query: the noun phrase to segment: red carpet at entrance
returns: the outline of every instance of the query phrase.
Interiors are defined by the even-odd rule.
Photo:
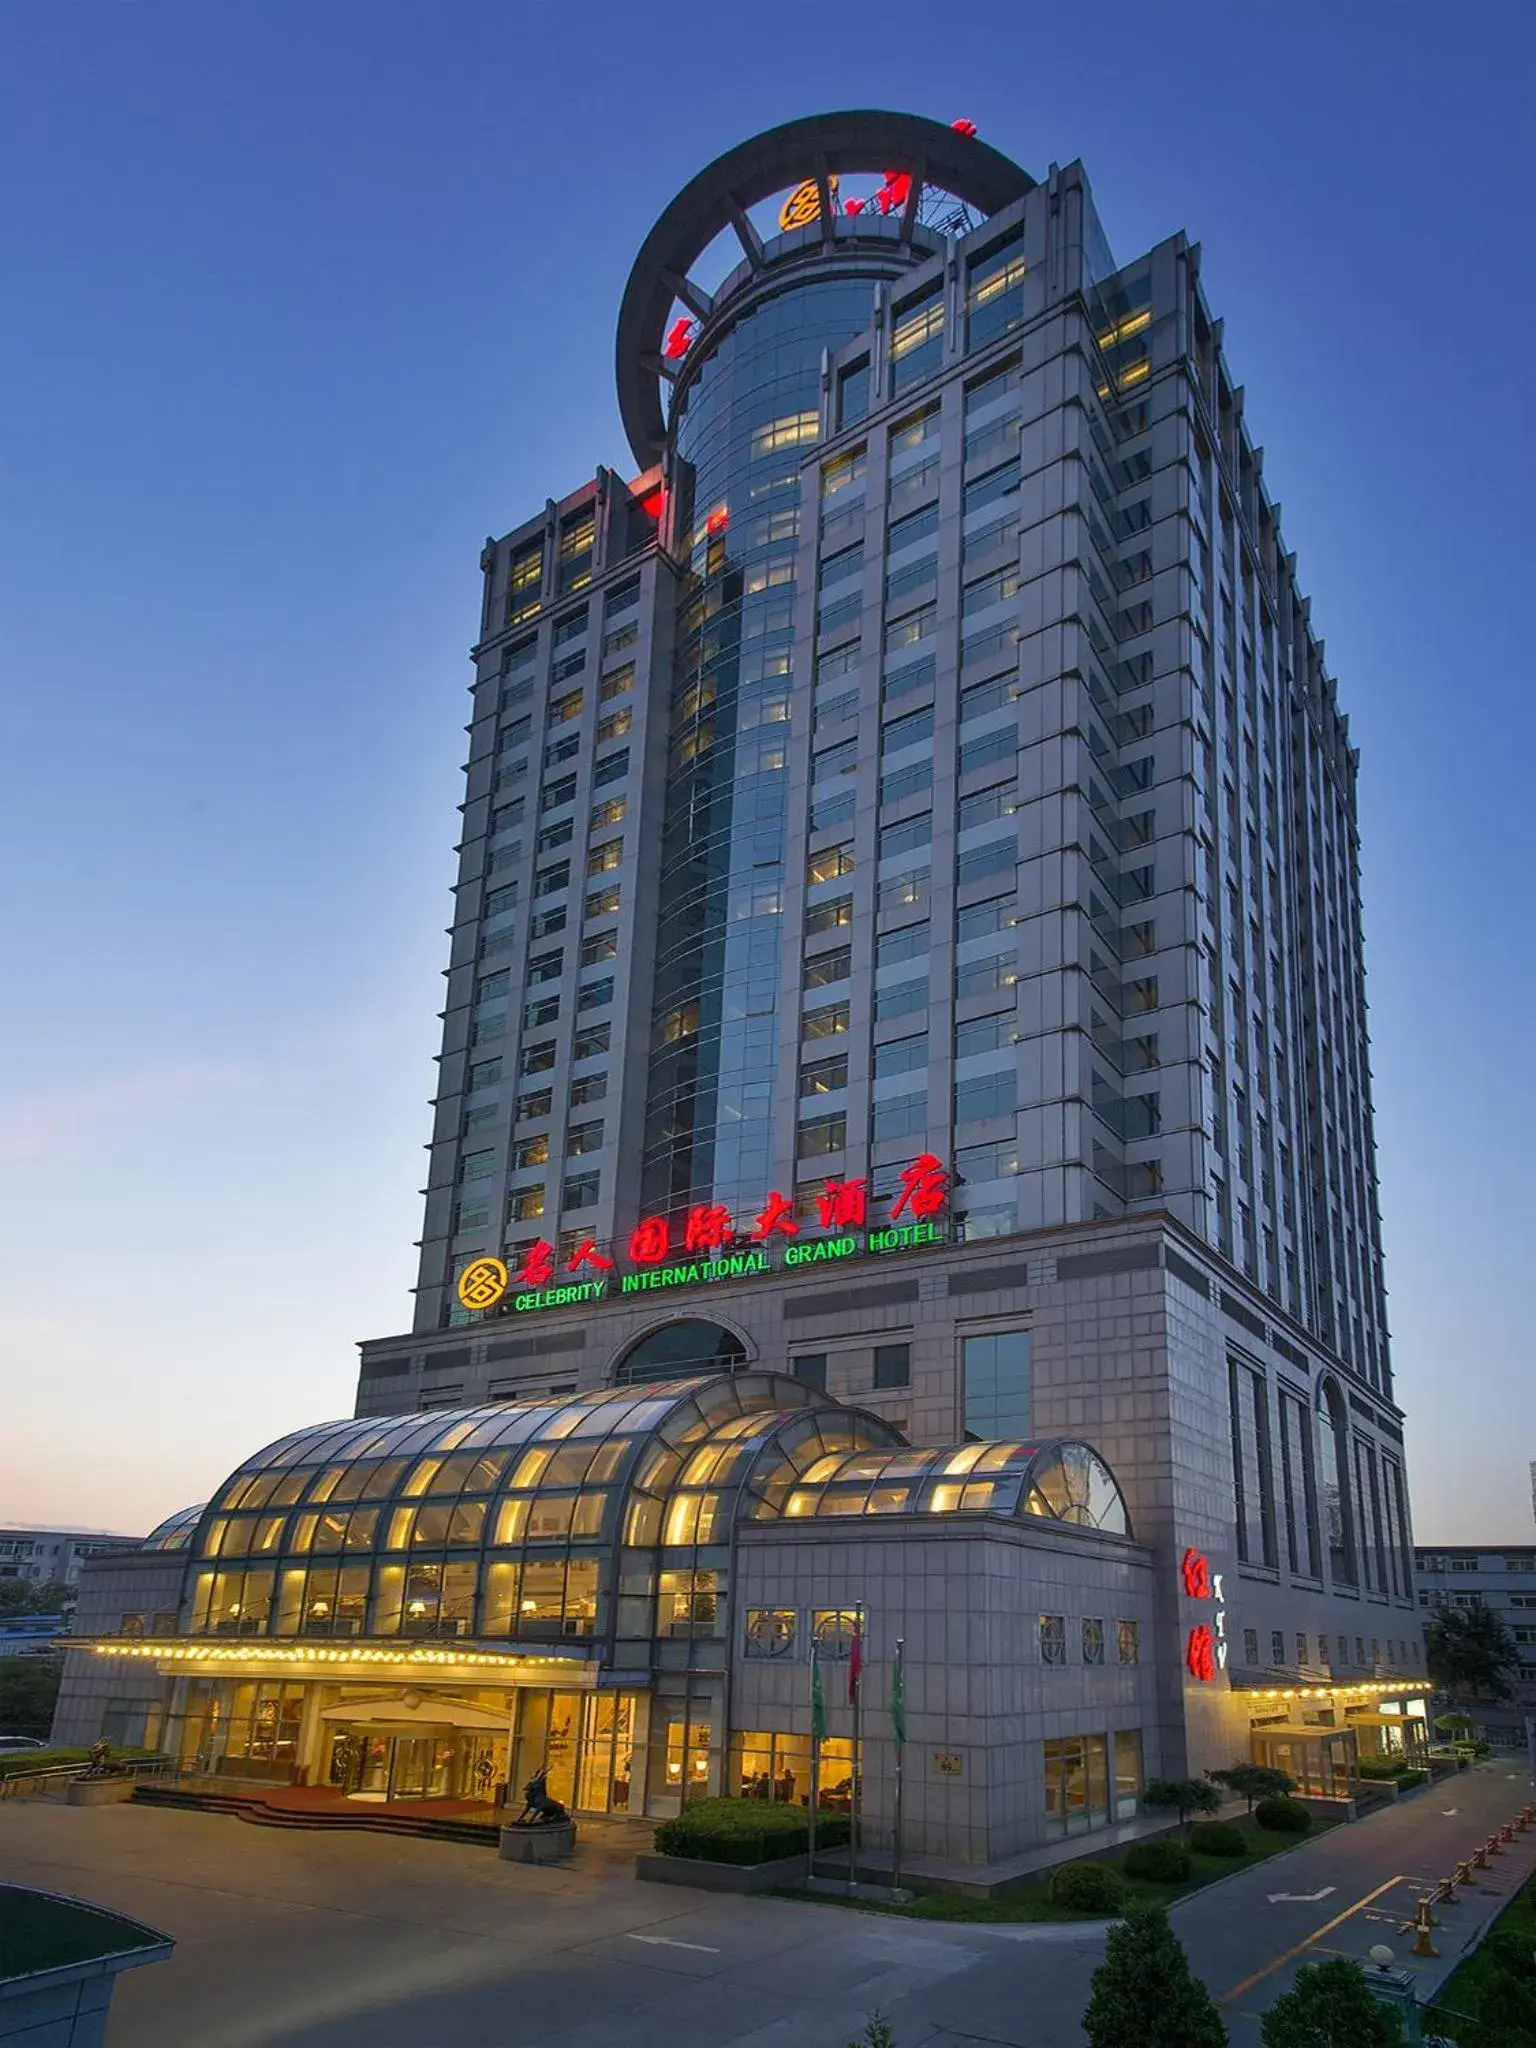
[[[495,1845],[504,1811],[484,1801],[436,1799],[377,1802],[353,1800],[331,1787],[249,1787],[224,1781],[188,1780],[139,1785],[134,1796],[138,1803],[228,1814],[253,1824],[289,1828],[357,1830]]]

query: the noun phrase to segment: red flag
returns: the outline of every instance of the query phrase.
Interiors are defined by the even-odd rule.
[[[848,1701],[850,1706],[857,1706],[859,1699],[859,1689],[863,1663],[861,1617],[855,1614],[850,1650],[848,1680]]]

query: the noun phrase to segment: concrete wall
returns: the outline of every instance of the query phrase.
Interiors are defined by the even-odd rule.
[[[844,1523],[749,1528],[737,1551],[737,1629],[748,1606],[794,1607],[799,1615],[795,1656],[760,1662],[733,1645],[732,1727],[809,1735],[810,1711],[807,1649],[813,1610],[863,1605],[867,1618],[863,1711],[866,1840],[872,1848],[889,1845],[895,1758],[888,1709],[894,1641],[904,1639],[908,1737],[905,1760],[904,1837],[907,1850],[970,1865],[1006,1856],[1044,1838],[1043,1742],[1052,1737],[1140,1728],[1147,1776],[1161,1770],[1154,1700],[1152,1562],[1139,1546],[1058,1527],[959,1516]],[[851,1735],[845,1664],[823,1665],[830,1736]],[[1047,1667],[1040,1654],[1040,1613],[1067,1618],[1067,1663]],[[1106,1622],[1106,1663],[1092,1668],[1082,1661],[1081,1622],[1086,1615]],[[1133,1667],[1116,1662],[1115,1620],[1139,1622],[1143,1660]]]
[[[161,1707],[168,1687],[150,1658],[102,1656],[93,1651],[68,1650],[52,1731],[53,1742],[71,1746],[89,1745],[107,1732],[124,1741],[141,1736],[151,1746],[158,1736]],[[186,1552],[132,1552],[89,1562],[82,1575],[73,1633],[80,1637],[121,1635],[140,1616],[145,1639],[174,1634],[187,1560]]]

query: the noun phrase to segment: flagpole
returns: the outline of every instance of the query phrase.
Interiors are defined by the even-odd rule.
[[[894,1665],[892,1691],[893,1700],[899,1707],[899,1713],[893,1715],[893,1730],[895,1753],[892,1874],[891,1883],[893,1891],[901,1888],[903,1809],[903,1766],[905,1741],[904,1708],[904,1640],[898,1638],[894,1647]]]
[[[856,1688],[852,1704],[852,1763],[850,1813],[848,1893],[852,1895],[856,1884],[859,1822],[862,1779],[860,1745],[860,1710],[861,1688]]]
[[[864,1610],[862,1605],[855,1610],[853,1637],[850,1647],[849,1686],[849,1702],[852,1712],[852,1767],[850,1775],[849,1817],[850,1821],[847,1891],[851,1897],[856,1884],[859,1822],[862,1781],[860,1742],[863,1652],[863,1626]]]
[[[811,1724],[810,1747],[810,1773],[807,1872],[808,1881],[815,1878],[816,1831],[819,1771],[818,1693],[819,1681],[816,1641],[813,1635],[810,1645]]]

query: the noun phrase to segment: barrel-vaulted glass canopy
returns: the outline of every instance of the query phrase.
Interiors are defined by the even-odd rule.
[[[790,1519],[876,1514],[964,1512],[1039,1516],[1124,1537],[1130,1533],[1124,1501],[1109,1469],[1086,1443],[1056,1440],[1039,1445],[972,1442],[957,1448],[933,1450],[865,1451],[829,1455],[805,1470],[781,1504],[767,1510]]]
[[[206,1503],[198,1503],[178,1511],[161,1522],[143,1541],[141,1549],[151,1551],[181,1551],[189,1548],[195,1531],[206,1507]]]
[[[154,1533],[168,1539],[174,1523],[195,1524],[189,1610],[182,1624],[194,1634],[455,1638],[603,1646],[621,1666],[649,1663],[655,1638],[718,1635],[737,1523],[838,1514],[979,1512],[1039,1515],[1119,1534],[1128,1533],[1123,1504],[1109,1472],[1085,1445],[968,1445],[952,1451],[913,1451],[882,1418],[840,1404],[799,1380],[756,1370],[594,1391],[579,1396],[316,1426],[281,1439],[246,1461],[200,1514],[190,1509]]]

